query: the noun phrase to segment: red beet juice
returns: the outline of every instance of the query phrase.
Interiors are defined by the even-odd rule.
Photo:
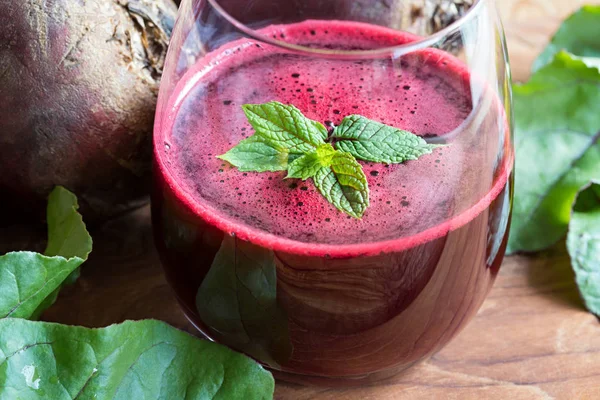
[[[182,76],[163,113],[158,115],[155,133],[155,188],[152,207],[156,242],[168,278],[188,318],[210,339],[230,346],[291,377],[311,376],[313,381],[377,379],[394,374],[433,354],[454,337],[479,308],[492,284],[503,257],[510,219],[512,155],[506,114],[499,100],[452,55],[435,49],[418,50],[401,57],[363,60],[307,57],[244,38],[227,44],[207,55]],[[283,179],[286,173],[242,173],[217,157],[254,133],[241,108],[242,104],[259,104],[273,101],[294,105],[308,117],[332,127],[353,113],[417,134],[432,143],[445,144],[418,160],[396,165],[362,163],[370,188],[370,206],[360,220],[344,215],[322,197],[310,181]],[[411,35],[371,25],[336,21],[308,21],[296,24],[272,26],[262,31],[288,42],[327,49],[364,50],[404,44],[418,39]]]

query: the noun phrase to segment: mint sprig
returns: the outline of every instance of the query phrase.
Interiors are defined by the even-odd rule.
[[[355,218],[361,218],[369,205],[369,189],[367,179],[362,168],[357,159],[378,163],[395,164],[418,159],[422,156],[431,153],[437,146],[426,143],[422,138],[410,132],[392,127],[359,115],[347,116],[330,136],[324,125],[306,117],[296,107],[276,102],[255,105],[251,104],[242,106],[245,114],[255,131],[254,135],[242,141],[219,158],[228,162],[243,172],[288,171],[287,179],[292,178],[306,180],[312,178],[316,187],[323,196],[339,210]]]

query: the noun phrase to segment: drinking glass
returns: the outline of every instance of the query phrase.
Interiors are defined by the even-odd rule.
[[[511,214],[513,161],[510,74],[502,27],[493,0],[478,0],[466,11],[463,2],[386,0],[183,0],[167,57],[159,96],[154,135],[154,184],[152,214],[156,243],[167,278],[186,316],[203,336],[251,356],[285,380],[328,385],[371,382],[391,376],[425,359],[444,347],[473,317],[489,292],[504,256]],[[274,101],[297,107],[305,116],[323,124],[330,132],[348,115],[359,115],[417,135],[434,146],[432,153],[398,164],[359,161],[370,189],[370,205],[361,218],[354,218],[336,209],[319,193],[312,180],[286,179],[286,172],[243,172],[217,157],[256,133],[241,108],[245,104],[260,104]]]

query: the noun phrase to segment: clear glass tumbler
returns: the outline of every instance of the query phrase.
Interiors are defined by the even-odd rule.
[[[452,14],[454,2],[390,0],[183,0],[165,66],[155,124],[153,218],[156,242],[167,277],[187,317],[205,337],[250,355],[286,380],[327,384],[363,383],[391,376],[434,354],[450,341],[476,313],[490,289],[503,259],[511,214],[513,162],[510,75],[502,27],[492,0],[479,0],[463,15]],[[428,143],[441,145],[425,156],[398,165],[359,161],[370,189],[370,205],[360,219],[342,213],[322,197],[311,180],[285,179],[286,172],[242,172],[216,157],[255,133],[241,106],[273,101],[297,107],[305,116],[323,124],[330,131],[353,113],[418,135]]]

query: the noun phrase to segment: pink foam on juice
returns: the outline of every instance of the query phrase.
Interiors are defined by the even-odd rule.
[[[170,115],[163,116],[155,135],[155,154],[159,170],[182,202],[203,219],[224,231],[268,248],[294,253],[318,256],[346,257],[404,250],[437,238],[469,222],[489,206],[506,185],[512,164],[512,156],[508,149],[506,119],[499,103],[487,89],[477,99],[472,99],[470,76],[463,64],[447,53],[430,49],[418,51],[395,59],[353,61],[297,55],[249,40],[240,40],[207,55],[183,76],[169,102]],[[311,181],[285,180],[285,173],[243,173],[216,157],[254,133],[241,108],[242,104],[256,104],[277,101],[296,106],[308,117],[330,126],[339,124],[345,115],[358,114],[417,134],[435,143],[448,144],[417,160],[398,165],[362,163],[369,183],[371,204],[361,219],[354,219],[338,211],[319,194]],[[416,37],[396,31],[359,23],[307,21],[298,24],[266,28],[263,32],[296,44],[337,49],[372,49],[415,41]]]

